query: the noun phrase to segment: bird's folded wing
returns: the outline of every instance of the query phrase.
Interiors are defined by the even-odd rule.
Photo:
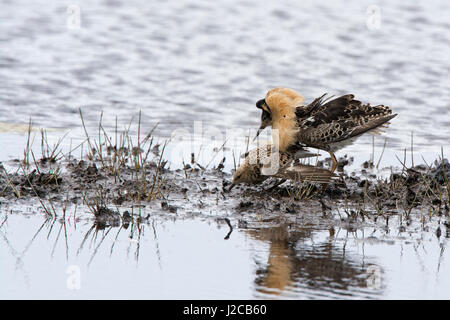
[[[296,152],[295,151],[294,158],[297,159],[308,158],[312,157],[316,157],[320,156],[320,154],[312,152],[308,151],[310,150],[302,149],[304,150],[300,150]]]
[[[296,165],[280,169],[274,176],[279,178],[295,180],[296,181],[305,181],[312,182],[327,183],[339,180],[339,176],[326,169],[316,167],[310,165],[296,164]]]

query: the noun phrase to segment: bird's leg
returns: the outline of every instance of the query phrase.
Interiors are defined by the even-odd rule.
[[[332,166],[330,170],[331,174],[332,172],[332,175],[338,166],[338,162],[334,154],[330,151],[329,150],[330,157],[331,155],[332,162]],[[330,183],[322,183],[322,187],[321,189],[322,193],[324,193],[326,189],[329,184]]]
[[[330,171],[332,172],[330,173],[334,173],[334,172],[338,166],[338,162],[335,156],[332,152],[329,152],[330,155],[332,160],[332,167]]]
[[[271,187],[265,190],[267,191],[271,191],[286,181],[286,179],[281,179],[281,180],[277,182]]]
[[[326,192],[325,191],[327,187],[329,184],[330,183],[321,183],[322,188],[321,186],[321,192],[322,194]]]

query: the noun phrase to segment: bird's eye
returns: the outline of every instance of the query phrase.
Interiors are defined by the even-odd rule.
[[[270,117],[267,112],[264,111],[262,115],[262,119],[263,121],[267,121],[271,118]]]
[[[241,177],[241,175],[239,175],[235,178],[240,179]]]

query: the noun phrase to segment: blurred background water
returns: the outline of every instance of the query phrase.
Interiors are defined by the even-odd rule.
[[[410,147],[413,132],[415,152],[430,160],[435,159],[442,147],[447,154],[450,143],[450,2],[441,0],[412,3],[401,1],[336,1],[324,3],[292,0],[265,2],[253,0],[201,1],[84,1],[0,0],[0,162],[22,156],[26,138],[27,124],[30,118],[35,126],[48,129],[49,139],[55,141],[67,131],[66,144],[85,139],[78,110],[82,109],[88,130],[96,130],[102,112],[103,126],[108,129],[125,126],[142,111],[142,129],[146,132],[159,122],[156,134],[163,139],[182,127],[193,134],[196,120],[206,127],[218,128],[220,143],[229,134],[241,136],[256,132],[260,114],[254,105],[271,87],[284,86],[298,90],[309,101],[326,92],[334,95],[351,93],[364,102],[389,105],[398,114],[385,134],[374,141],[379,151],[387,137],[386,165],[391,165],[395,155]],[[176,223],[164,229],[164,223],[147,233],[144,242],[151,247],[149,255],[143,255],[138,265],[132,261],[128,236],[119,235],[124,243],[121,257],[108,260],[109,249],[99,254],[89,271],[83,270],[91,257],[80,258],[65,246],[48,241],[52,229],[45,224],[48,235],[31,247],[30,240],[13,234],[32,234],[41,227],[41,217],[11,216],[1,231],[3,280],[0,297],[52,297],[225,298],[274,297],[267,290],[274,287],[268,284],[270,259],[281,259],[282,289],[276,294],[286,298],[337,297],[389,298],[448,297],[448,278],[442,277],[450,268],[444,262],[444,240],[430,231],[419,241],[408,239],[371,242],[364,253],[359,241],[351,234],[352,249],[346,248],[348,236],[329,241],[327,229],[307,230],[293,240],[269,234],[240,231],[234,234],[231,246],[223,246],[223,231],[210,233],[203,222]],[[177,266],[191,260],[183,255],[186,230],[206,236],[191,246],[206,254],[183,273]],[[82,267],[82,274],[89,273],[81,291],[67,291],[67,267],[73,263]],[[364,136],[344,152],[367,159],[372,151],[372,137]],[[383,276],[382,286],[375,291],[367,289],[367,266],[376,264]],[[90,225],[68,230],[70,247],[81,242]],[[230,255],[235,257],[235,269],[221,278],[207,272],[228,264]],[[159,234],[168,236],[159,249],[149,235],[159,228]],[[22,249],[27,247],[27,271],[23,273]],[[155,284],[140,291],[134,291],[143,280]],[[219,291],[211,291],[211,280]],[[335,269],[318,269],[331,264]],[[95,240],[89,253],[96,251]],[[54,274],[59,280],[50,281]]]
[[[279,1],[275,2],[243,1],[168,1],[163,3],[151,1],[76,1],[72,2],[24,1],[1,1],[0,20],[0,123],[26,124],[30,118],[37,127],[71,130],[73,138],[82,136],[78,109],[82,108],[87,126],[96,127],[103,110],[103,125],[107,128],[114,128],[116,116],[119,126],[124,126],[141,111],[144,131],[160,123],[156,134],[169,138],[173,131],[181,127],[193,132],[194,121],[203,121],[203,126],[217,127],[225,138],[227,130],[254,134],[259,122],[259,110],[255,108],[255,102],[264,96],[267,90],[276,86],[290,87],[302,93],[308,102],[325,92],[332,94],[354,93],[363,102],[389,105],[398,114],[387,134],[389,149],[401,150],[409,146],[413,131],[416,151],[439,153],[441,146],[448,147],[450,142],[450,86],[449,81],[450,57],[450,4],[446,1],[431,1],[412,4],[399,1],[336,1],[322,5],[314,1]],[[371,136],[366,136],[348,150],[362,152],[371,150]],[[385,138],[379,138],[376,145],[383,145]]]

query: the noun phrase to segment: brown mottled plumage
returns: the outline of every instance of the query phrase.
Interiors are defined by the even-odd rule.
[[[272,158],[273,152],[273,147],[271,144],[251,150],[247,153],[244,161],[236,171],[233,177],[233,182],[229,190],[239,183],[256,184],[262,183],[268,178],[273,177],[283,179],[289,179],[301,181],[307,181],[325,183],[331,182],[332,178],[337,177],[328,170],[315,167],[309,165],[295,164],[295,161],[300,158],[312,157],[317,155],[302,148],[296,147],[291,148],[287,151],[278,151],[278,158]],[[277,166],[273,161],[279,161]],[[273,163],[274,167],[270,168]]]
[[[266,124],[279,131],[279,150],[284,151],[294,145],[299,145],[305,147],[314,147],[329,152],[333,160],[332,173],[337,168],[337,162],[334,152],[350,144],[363,133],[379,127],[396,116],[387,105],[370,106],[354,99],[352,94],[344,95],[335,99],[324,99],[325,95],[318,98],[308,105],[302,106],[288,101],[293,101],[290,95],[285,94],[283,90],[276,88],[277,90],[270,90],[265,99],[257,102],[257,107],[262,109],[266,117]]]

